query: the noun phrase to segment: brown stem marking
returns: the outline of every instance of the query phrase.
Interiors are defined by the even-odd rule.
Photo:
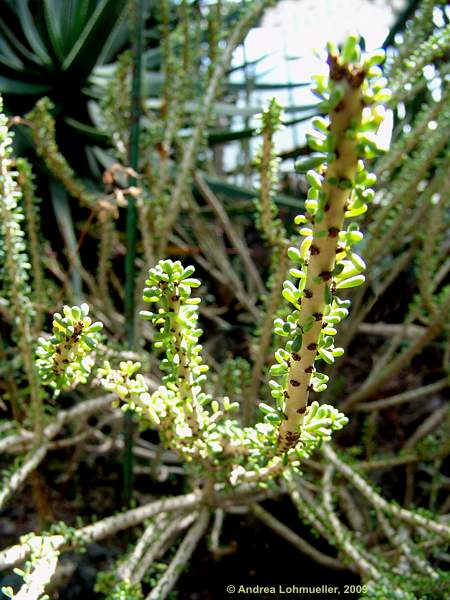
[[[358,156],[355,139],[349,139],[346,134],[350,127],[357,127],[362,118],[363,100],[361,86],[364,76],[364,71],[354,66],[339,65],[335,56],[329,56],[330,80],[339,81],[344,91],[342,99],[331,114],[330,132],[336,142],[335,147],[336,160],[329,164],[323,185],[327,200],[323,219],[313,227],[313,238],[310,250],[305,289],[298,326],[303,327],[312,316],[315,320],[312,327],[303,337],[300,351],[292,353],[285,392],[286,404],[285,412],[286,418],[279,427],[278,452],[282,454],[297,444],[300,436],[299,429],[303,422],[306,411],[319,338],[322,326],[325,303],[325,285],[331,283],[331,273],[334,269],[339,233],[344,223],[345,205],[351,191],[329,181],[352,181],[357,170]],[[322,232],[326,232],[325,236],[321,238]]]

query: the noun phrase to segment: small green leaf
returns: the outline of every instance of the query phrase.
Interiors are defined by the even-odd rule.
[[[338,282],[336,286],[337,289],[346,289],[355,287],[360,285],[364,283],[365,279],[364,275],[358,275],[351,277],[342,281]]]
[[[185,278],[187,279],[183,279],[183,284],[186,285],[191,286],[189,287],[195,288],[199,287],[201,284],[201,283],[198,279],[190,278]]]
[[[311,187],[318,189],[322,186],[323,179],[317,172],[313,170],[309,170],[306,174],[306,178]]]
[[[367,69],[373,66],[374,65],[379,65],[383,63],[385,61],[386,53],[383,49],[379,49],[369,54],[369,56],[365,59],[364,64],[364,68]]]
[[[311,154],[310,156],[302,158],[298,160],[295,166],[297,172],[302,173],[306,173],[308,170],[317,168],[326,162],[327,158],[325,154]]]
[[[357,45],[359,40],[359,36],[353,35],[349,35],[343,45],[341,56],[343,62],[346,63],[354,62],[357,58],[356,51],[357,53]]]
[[[277,413],[271,413],[266,415],[266,419],[270,422],[276,424],[280,422],[281,420]]]
[[[267,404],[265,403],[260,403],[259,405],[259,409],[265,414],[273,414],[275,413],[275,409]]]
[[[300,350],[302,343],[302,338],[303,340],[302,334],[297,334],[292,343],[292,344],[291,348],[293,352],[297,352]]]
[[[289,259],[293,261],[294,263],[301,264],[303,263],[303,260],[301,256],[300,251],[297,247],[289,247],[288,251],[288,255]]]
[[[334,358],[333,353],[326,349],[322,347],[318,349],[318,351],[319,357],[323,359],[326,363],[330,364],[334,363]]]

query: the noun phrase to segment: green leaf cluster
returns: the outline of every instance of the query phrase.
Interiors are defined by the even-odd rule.
[[[100,339],[99,333],[103,326],[101,322],[93,322],[89,315],[89,306],[84,303],[79,306],[64,306],[62,316],[59,312],[54,314],[52,335],[50,338],[40,337],[36,351],[36,363],[41,381],[52,388],[56,397],[62,390],[71,389],[81,383],[86,383],[94,364],[93,352],[97,346]]]

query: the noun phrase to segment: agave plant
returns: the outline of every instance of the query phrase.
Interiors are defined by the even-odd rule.
[[[75,146],[73,138],[75,127],[76,135],[86,136],[90,128],[77,127],[77,123],[89,124],[87,105],[91,96],[89,79],[96,66],[111,61],[127,40],[126,0],[68,0],[64,2],[57,0],[5,0],[0,20],[0,89],[4,98],[6,109],[15,114],[27,112],[43,94],[48,96],[55,105],[61,130],[60,137],[63,144],[66,136],[69,142],[66,146]]]

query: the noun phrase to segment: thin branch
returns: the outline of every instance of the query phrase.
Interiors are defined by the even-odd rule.
[[[131,575],[131,583],[139,583],[147,573],[150,567],[156,559],[164,554],[168,544],[172,542],[174,537],[182,531],[191,525],[194,520],[198,517],[198,513],[193,513],[176,519],[165,528],[158,531],[159,536],[154,541],[150,547],[146,549],[145,553],[141,558],[134,573]]]
[[[369,578],[375,580],[379,579],[381,575],[377,568],[368,561],[350,540],[349,532],[343,525],[338,518],[333,508],[331,485],[334,468],[329,466],[324,470],[323,483],[323,504],[332,527],[338,544],[357,566],[359,571],[365,578]]]
[[[389,521],[381,511],[377,509],[377,518],[389,541],[396,547],[397,547],[410,563],[414,565],[419,571],[434,579],[439,579],[439,574],[430,566],[426,560],[418,555],[417,549],[407,534],[403,535],[392,527]]]
[[[61,535],[55,535],[49,536],[56,549],[69,548],[103,539],[125,529],[133,527],[145,520],[164,512],[188,511],[198,506],[205,499],[201,493],[193,492],[186,494],[151,502],[142,506],[101,520],[93,524],[80,528],[75,532],[74,541],[69,542]],[[278,490],[261,490],[255,486],[242,485],[229,491],[224,491],[224,485],[218,485],[216,490],[215,505],[227,509],[228,505],[245,504],[259,502],[278,493]],[[39,548],[41,536],[35,536],[25,544],[19,544],[0,551],[0,570],[23,561],[28,557],[33,548]]]
[[[405,328],[404,324],[395,324],[379,322],[377,323],[361,323],[358,327],[357,332],[377,336],[390,337],[401,334],[404,339],[414,339],[419,335],[423,334],[425,328],[422,326],[411,324]],[[376,299],[381,295],[377,294]],[[367,314],[367,310],[363,311]]]
[[[407,348],[399,354],[387,365],[373,373],[357,391],[350,395],[340,408],[345,411],[357,403],[370,397],[379,390],[381,385],[401,371],[410,361],[417,354],[442,331],[447,321],[441,317],[448,312],[450,305],[450,293],[448,293],[446,298],[442,303],[440,307],[440,314],[433,318],[429,326],[425,330],[423,334],[416,338],[414,342]]]
[[[322,565],[327,568],[337,570],[342,570],[346,568],[338,559],[329,556],[321,552],[311,545],[288,527],[277,519],[272,515],[256,503],[250,507],[251,512],[267,526],[274,531],[281,537],[290,543],[301,552],[309,557],[314,561]]]
[[[67,410],[59,411],[54,421],[45,428],[43,434],[44,439],[48,441],[52,440],[60,431],[65,424],[71,421],[86,417],[93,413],[97,413],[105,408],[110,407],[116,396],[112,394],[107,395],[85,401]],[[0,439],[0,452],[15,452],[18,446],[28,445],[32,442],[33,436],[32,432],[24,430],[19,433]]]
[[[161,241],[159,249],[159,255],[165,252],[166,241],[177,219],[188,180],[194,164],[198,147],[207,125],[215,99],[231,60],[234,51],[254,22],[271,2],[271,0],[259,0],[251,3],[250,8],[235,26],[221,58],[214,67],[204,98],[201,109],[198,113],[194,128],[191,136],[185,147],[179,171],[173,190],[168,215],[161,232]]]
[[[408,402],[416,401],[446,388],[449,384],[449,380],[447,377],[434,383],[407,391],[390,397],[371,402],[359,404],[355,406],[354,410],[358,412],[369,412],[373,410],[377,410],[399,405]]]
[[[450,406],[446,403],[438,409],[431,413],[416,430],[412,436],[406,441],[403,447],[403,450],[410,450],[416,446],[418,442],[437,428],[442,422],[449,421],[450,415]]]
[[[327,516],[317,499],[308,491],[304,487],[304,482],[297,484],[291,480],[287,480],[286,484],[292,501],[302,518],[309,522],[320,534],[326,540],[331,543],[332,534],[329,530],[329,524]]]
[[[342,475],[349,480],[372,505],[376,508],[384,511],[408,523],[417,527],[421,527],[429,531],[437,534],[445,538],[450,538],[450,527],[444,524],[408,510],[387,501],[381,496],[359,475],[353,470],[351,466],[340,460],[329,444],[323,446],[323,452],[325,456]]]
[[[9,480],[5,483],[3,483],[3,488],[0,492],[0,510],[18,488],[24,483],[27,478],[36,468],[44,458],[46,456],[48,448],[48,444],[46,443],[37,448],[34,448],[23,464],[14,472]]]
[[[213,525],[210,536],[210,548],[211,552],[217,556],[221,555],[220,548],[220,536],[222,531],[224,520],[224,509],[219,508],[215,511],[214,516]]]
[[[93,524],[80,528],[75,535],[80,544],[84,544],[103,539],[125,529],[135,526],[145,520],[163,512],[171,512],[190,509],[198,505],[201,500],[201,496],[195,492],[183,495],[155,501],[142,506],[101,520]],[[41,536],[35,536],[26,543],[13,546],[0,552],[0,569],[14,565],[26,559],[34,548],[39,548],[42,538]],[[49,536],[55,550],[73,547],[73,542],[68,542],[62,534]]]
[[[199,171],[194,171],[194,180],[201,194],[211,207],[221,223],[228,238],[238,252],[247,271],[249,276],[252,280],[259,294],[265,294],[266,290],[258,270],[250,255],[248,248],[236,231],[221,203],[214,193],[208,185],[202,175]]]
[[[191,527],[172,560],[167,569],[160,579],[155,587],[146,598],[146,600],[165,600],[175,585],[179,577],[186,566],[199,542],[206,530],[209,520],[209,513],[207,509],[203,509],[195,524]]]
[[[157,537],[158,533],[167,523],[168,516],[167,513],[161,513],[148,525],[139,539],[128,558],[119,566],[117,571],[118,577],[122,580],[131,580],[132,573],[133,573],[141,560],[144,553],[148,545]]]

